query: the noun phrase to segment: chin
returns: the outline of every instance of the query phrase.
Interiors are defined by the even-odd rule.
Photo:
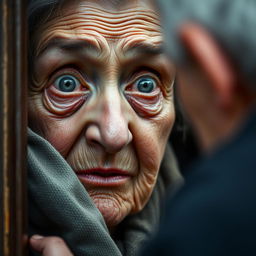
[[[128,215],[130,211],[129,212],[128,208],[123,205],[121,206],[119,202],[115,199],[110,197],[111,196],[104,196],[98,195],[96,196],[92,196],[92,199],[94,203],[102,215],[108,228],[111,229],[115,227],[122,222],[123,219]]]

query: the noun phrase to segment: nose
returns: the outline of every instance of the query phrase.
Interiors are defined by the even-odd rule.
[[[124,105],[122,108],[122,98],[119,93],[118,89],[112,88],[107,90],[98,98],[97,103],[94,110],[93,120],[88,126],[85,132],[86,139],[88,144],[95,145],[99,145],[108,153],[112,154],[118,152],[132,141],[132,134],[129,129],[129,122]]]

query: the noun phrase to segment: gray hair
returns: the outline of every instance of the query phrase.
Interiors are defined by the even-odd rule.
[[[177,31],[180,25],[185,22],[189,21],[201,24],[212,33],[220,45],[226,52],[244,77],[254,86],[256,86],[256,22],[256,0],[159,0],[159,8],[163,15],[163,22],[166,38],[166,45],[169,55],[178,63],[184,63],[187,56],[178,36]]]

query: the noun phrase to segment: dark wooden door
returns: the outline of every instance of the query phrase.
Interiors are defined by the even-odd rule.
[[[22,0],[1,0],[0,5],[0,81],[0,177],[0,201],[1,205],[0,218],[0,255],[7,256],[17,256],[26,255],[25,251],[26,233],[26,150],[26,124],[27,120],[26,115],[27,76],[26,17],[26,1]]]

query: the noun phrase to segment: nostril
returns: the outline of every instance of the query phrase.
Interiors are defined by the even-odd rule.
[[[100,146],[101,145],[97,140],[91,139],[93,140],[89,140],[88,143],[89,144],[93,146]]]
[[[88,144],[95,145],[100,145],[101,143],[101,136],[99,128],[95,125],[91,125],[86,129],[85,134],[85,136]]]

